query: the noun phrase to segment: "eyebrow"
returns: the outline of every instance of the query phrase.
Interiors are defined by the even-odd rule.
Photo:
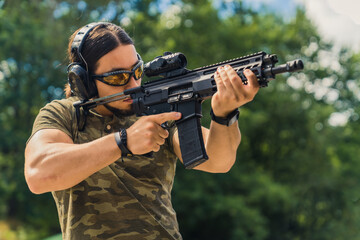
[[[133,69],[140,61],[139,59],[136,63],[129,68],[114,68],[107,72],[123,71],[131,71],[131,69]]]

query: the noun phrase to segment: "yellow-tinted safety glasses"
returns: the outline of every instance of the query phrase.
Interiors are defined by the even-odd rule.
[[[133,75],[135,80],[136,80],[140,79],[143,75],[144,71],[144,64],[139,55],[138,56],[139,60],[133,68],[129,71],[125,70],[121,70],[105,73],[101,75],[92,75],[92,78],[100,81],[106,84],[114,86],[122,86],[127,84],[130,80]]]

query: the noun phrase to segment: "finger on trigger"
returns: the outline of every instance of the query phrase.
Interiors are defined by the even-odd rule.
[[[153,121],[160,125],[165,122],[167,121],[174,120],[179,120],[181,117],[181,113],[179,112],[167,112],[165,113],[157,114],[149,116]]]

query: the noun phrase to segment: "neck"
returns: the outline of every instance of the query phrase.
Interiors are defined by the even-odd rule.
[[[99,105],[93,109],[95,110],[95,111],[101,115],[106,116],[112,116],[114,113],[107,108],[103,105]]]

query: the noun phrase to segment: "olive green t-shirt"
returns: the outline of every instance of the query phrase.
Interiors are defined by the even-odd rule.
[[[182,239],[179,230],[175,212],[171,203],[171,194],[174,178],[177,158],[172,149],[171,139],[174,129],[172,129],[166,142],[161,148],[159,152],[154,153],[152,157],[137,156],[127,157],[120,159],[90,176],[75,186],[65,190],[51,192],[56,203],[64,240],[103,239],[129,239],[133,240],[140,239]],[[58,129],[67,134],[75,144],[86,143],[117,131],[121,128],[129,128],[138,118],[134,116],[127,117],[103,116],[91,111],[88,113],[86,126],[83,131],[78,131],[75,109],[72,104],[79,99],[71,98],[53,101],[40,110],[34,124],[32,134],[42,129]]]

